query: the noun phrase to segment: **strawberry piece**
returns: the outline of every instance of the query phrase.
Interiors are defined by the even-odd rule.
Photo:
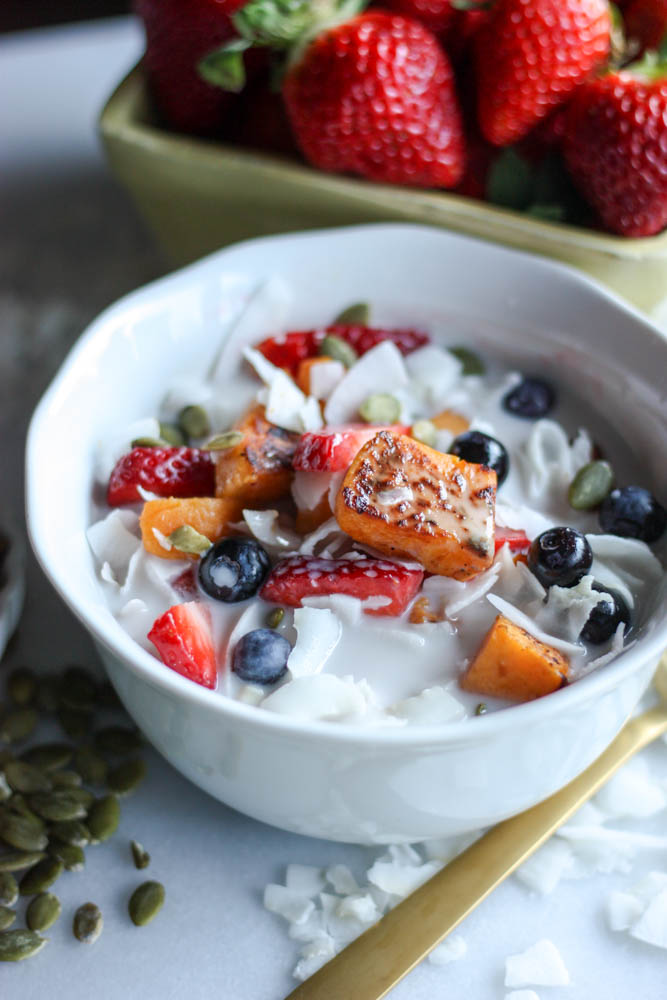
[[[474,37],[475,55],[478,90],[478,114],[481,131],[493,145],[507,145],[520,139],[538,122],[564,101],[607,58],[610,48],[611,21],[608,0],[498,0]]]
[[[374,426],[355,424],[335,428],[329,427],[317,432],[309,432],[302,435],[295,452],[293,460],[293,468],[300,471],[323,472],[335,472],[347,469],[358,452],[365,443],[373,438],[382,430],[388,430],[400,434],[407,434],[410,430],[402,425],[382,426]]]
[[[321,344],[325,337],[330,334],[337,336],[352,346],[358,354],[362,355],[381,342],[389,340],[393,342],[402,354],[406,355],[430,342],[430,338],[421,331],[406,329],[389,330],[356,325],[335,324],[325,328],[307,331],[290,332],[283,335],[267,338],[256,347],[272,364],[287,370],[295,377],[300,363],[317,355]]]
[[[496,525],[495,532],[495,548],[496,554],[504,544],[508,544],[511,551],[521,551],[530,547],[531,542],[523,530],[503,527]]]
[[[215,466],[209,452],[199,449],[183,448],[157,448],[137,447],[119,459],[111,474],[107,492],[107,502],[111,507],[143,500],[137,488],[141,487],[161,497],[211,497],[215,495]]]
[[[162,660],[167,666],[183,676],[203,686],[211,689],[215,688],[217,679],[217,669],[210,613],[203,603],[194,601],[173,606],[155,621],[147,637],[155,646]]]
[[[281,561],[274,569],[259,592],[261,598],[271,603],[299,607],[303,598],[322,595],[343,594],[363,600],[375,597],[387,598],[389,602],[379,607],[366,609],[366,614],[377,616],[396,616],[401,614],[411,602],[421,585],[424,575],[423,570],[384,560],[367,557],[355,560],[294,556]]]
[[[169,581],[172,588],[182,599],[188,601],[197,600],[199,596],[194,567],[189,567]]]

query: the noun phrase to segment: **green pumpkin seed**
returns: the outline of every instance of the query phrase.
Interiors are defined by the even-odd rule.
[[[17,882],[13,875],[9,872],[2,872],[0,875],[0,903],[12,906],[17,900],[19,895]]]
[[[479,356],[468,348],[463,346],[448,347],[448,352],[458,359],[462,365],[462,373],[464,376],[475,375],[483,375],[486,371],[485,365]]]
[[[46,676],[39,679],[36,697],[36,703],[41,712],[50,713],[55,712],[58,706],[59,694],[59,679],[54,676]]]
[[[32,931],[44,931],[51,927],[59,917],[61,913],[61,904],[58,898],[54,894],[47,892],[43,892],[36,896],[29,904],[26,911],[26,921],[28,928]]]
[[[0,740],[10,743],[20,741],[25,739],[32,734],[37,724],[38,718],[37,712],[32,707],[22,707],[14,710],[5,715],[0,724]]]
[[[52,840],[49,848],[49,852],[51,856],[61,861],[66,871],[83,871],[85,864],[85,857],[82,847],[74,845],[62,843]]]
[[[600,460],[596,460],[582,467],[575,476],[569,488],[568,499],[571,506],[577,510],[588,510],[597,507],[606,497],[612,489],[614,482],[614,473],[608,462]]]
[[[168,447],[168,442],[160,438],[154,438],[149,436],[137,437],[131,441],[131,448],[159,448]]]
[[[62,768],[68,765],[72,758],[73,749],[70,745],[63,743],[52,743],[33,747],[22,754],[22,759],[40,769],[48,772]]]
[[[352,305],[343,310],[334,320],[333,325],[352,325],[369,326],[370,322],[370,306],[368,303],[360,302]]]
[[[341,338],[332,334],[328,334],[324,338],[320,345],[318,353],[331,358],[340,362],[347,368],[351,367],[358,359],[358,355],[354,348]]]
[[[51,775],[52,786],[54,789],[59,788],[73,788],[80,787],[82,783],[82,777],[77,771],[71,770],[54,771]]]
[[[91,834],[91,843],[99,843],[105,841],[116,832],[120,819],[120,806],[116,795],[110,794],[96,801],[88,813],[87,825]]]
[[[44,819],[57,822],[59,821],[79,819],[85,817],[88,807],[87,803],[88,797],[93,798],[91,793],[86,793],[84,789],[73,788],[35,794],[30,797],[30,805],[38,815]]]
[[[85,782],[89,784],[100,785],[105,783],[108,771],[108,765],[104,758],[88,747],[83,747],[76,751],[74,759],[74,766]]]
[[[210,433],[210,421],[206,411],[201,405],[191,405],[183,408],[179,414],[178,419],[179,426],[185,435],[192,438],[200,438]]]
[[[266,626],[271,629],[276,629],[280,624],[285,616],[285,612],[284,608],[278,607],[271,610],[267,615],[265,619]]]
[[[15,791],[29,794],[35,792],[49,791],[52,786],[51,780],[43,771],[24,761],[16,760],[5,765],[5,774],[11,787]]]
[[[86,824],[78,820],[72,820],[55,823],[51,826],[50,831],[52,837],[65,844],[83,847],[87,846],[90,842],[91,838],[90,832]]]
[[[0,904],[0,931],[3,931],[10,927],[16,918],[16,912],[9,907]]]
[[[160,422],[159,427],[160,433],[160,437],[173,447],[184,447],[187,443],[186,437],[178,427],[172,424]]]
[[[118,795],[127,795],[134,791],[143,780],[146,774],[146,764],[141,758],[136,758],[122,763],[112,770],[109,774],[108,781],[108,785],[111,791]]]
[[[0,803],[8,800],[12,795],[12,790],[8,783],[4,772],[0,771]]]
[[[20,895],[34,895],[48,889],[60,876],[64,869],[63,862],[58,858],[48,856],[26,873],[21,880],[19,886]]]
[[[128,909],[131,920],[137,926],[143,926],[152,921],[162,907],[165,897],[165,888],[160,882],[148,881],[137,887],[130,898],[128,905]]]
[[[43,851],[24,851],[20,850],[0,854],[0,872],[10,872],[23,870],[32,867],[47,856]]]
[[[139,842],[132,840],[130,844],[133,861],[136,868],[140,870],[145,869],[150,863],[150,855]]]
[[[7,684],[7,690],[14,703],[19,706],[24,707],[30,705],[35,697],[37,690],[37,678],[33,671],[26,668],[19,668],[10,674]]]
[[[45,849],[48,842],[43,823],[28,817],[18,815],[6,812],[8,813],[0,813],[0,837],[9,845],[16,848],[20,851],[31,852],[39,852]]]
[[[0,768],[4,767],[4,765],[15,758],[14,753],[7,748],[3,749],[0,749]]]
[[[89,711],[84,711],[63,706],[59,708],[57,713],[58,719],[63,730],[70,739],[76,743],[86,740],[90,731],[92,723],[92,715]]]
[[[188,554],[201,555],[208,551],[211,547],[212,543],[207,537],[197,531],[192,526],[185,524],[176,529],[168,536],[168,540],[175,549]]]
[[[115,690],[109,682],[104,682],[98,686],[97,701],[99,707],[115,710],[124,708]]]
[[[60,703],[68,708],[84,711],[90,711],[94,707],[97,693],[97,685],[94,679],[88,671],[80,667],[70,667],[63,673],[59,686],[59,693]]]
[[[431,447],[435,445],[437,434],[437,427],[429,420],[423,419],[415,422],[411,429],[411,436],[415,439]]]
[[[359,412],[363,420],[370,424],[392,424],[397,422],[400,416],[401,409],[400,403],[396,397],[386,393],[376,393],[368,397],[360,406]]]
[[[73,932],[76,938],[83,943],[94,943],[100,935],[103,927],[103,919],[102,914],[99,908],[96,904],[89,902],[79,907],[74,915],[73,926]]]
[[[134,730],[121,726],[110,726],[98,731],[94,737],[95,746],[98,751],[116,756],[126,756],[139,750],[142,746],[141,736]]]
[[[476,716],[480,716],[488,713],[488,708],[486,703],[481,702],[476,706],[475,713]]]
[[[0,961],[19,961],[37,954],[48,941],[33,931],[20,929],[0,932]]]
[[[230,449],[237,446],[243,439],[243,435],[240,431],[232,430],[217,435],[212,438],[203,446],[205,450],[214,451],[222,451]]]

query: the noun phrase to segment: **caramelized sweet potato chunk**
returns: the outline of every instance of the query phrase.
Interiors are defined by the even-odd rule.
[[[361,448],[348,470],[336,500],[335,515],[341,529],[358,541],[389,555],[415,558],[430,573],[466,580],[489,568],[494,558],[494,515],[497,480],[495,471],[437,451],[407,436],[382,431]]]
[[[332,517],[332,513],[327,492],[322,498],[316,507],[312,509],[297,508],[295,527],[300,534],[308,534],[315,530]]]
[[[217,498],[168,498],[147,501],[144,505],[140,520],[142,539],[145,549],[152,554],[169,559],[197,558],[187,556],[175,549],[168,550],[160,541],[160,536],[168,537],[176,529],[188,524],[213,543],[223,537],[230,523],[239,519],[243,509],[233,501]]]
[[[502,615],[498,616],[484,639],[481,647],[459,682],[464,690],[488,696],[523,701],[531,700],[553,692],[562,686],[569,672],[569,663],[566,657],[556,649],[542,642]]]
[[[265,416],[264,406],[255,406],[233,426],[243,434],[243,439],[234,447],[221,452],[217,458],[216,473],[216,496],[235,502],[241,507],[258,508],[278,500],[289,492],[292,474],[292,458],[300,436],[270,423]]]

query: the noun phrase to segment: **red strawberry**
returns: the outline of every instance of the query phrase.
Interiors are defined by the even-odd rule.
[[[148,637],[156,647],[163,662],[169,667],[185,677],[211,689],[215,688],[217,679],[217,669],[210,613],[204,604],[195,601],[174,606],[154,622]]]
[[[317,355],[320,346],[326,335],[332,334],[344,340],[354,348],[360,356],[382,341],[391,340],[405,356],[430,342],[430,338],[422,332],[408,329],[390,330],[379,329],[356,325],[342,325],[338,324],[316,330],[293,332],[274,337],[270,337],[258,344],[257,349],[274,365],[286,369],[295,375],[301,361]]]
[[[141,487],[161,497],[191,497],[215,495],[215,465],[209,452],[199,449],[166,447],[162,448],[135,447],[119,460],[111,473],[107,493],[107,503],[111,506],[137,502],[143,500],[137,487]]]
[[[451,25],[457,12],[453,8],[451,0],[384,0],[379,6],[405,17],[410,17],[421,22],[432,32],[437,35],[442,35]]]
[[[523,530],[503,527],[496,525],[495,532],[495,551],[498,552],[503,545],[508,544],[511,551],[517,551],[526,550],[531,544],[530,540]]]
[[[403,426],[395,425],[387,427],[362,425],[344,425],[337,428],[327,427],[320,431],[304,433],[297,446],[293,459],[293,468],[300,471],[327,472],[341,471],[348,468],[357,453],[365,443],[373,438],[380,430],[388,430],[398,434],[407,434],[409,429]]]
[[[498,0],[475,36],[475,57],[478,87],[478,112],[480,128],[488,140],[496,145],[506,145],[517,141],[572,93],[609,55],[611,23],[608,0]]]
[[[194,567],[189,567],[169,581],[172,588],[183,600],[198,600],[199,594]]]
[[[626,38],[639,43],[641,53],[648,49],[657,50],[667,35],[667,0],[632,0],[626,6],[623,16]]]
[[[578,91],[568,109],[563,149],[566,165],[575,184],[600,217],[605,228],[621,235],[633,237],[649,236],[659,232],[667,225],[667,63],[663,68],[664,75],[651,80],[639,63],[631,69],[612,74],[587,83]],[[652,66],[647,72],[660,72],[659,68]]]
[[[284,560],[275,567],[259,592],[260,596],[268,602],[296,607],[301,606],[302,598],[322,595],[343,594],[363,600],[375,597],[387,598],[388,602],[379,607],[366,609],[367,614],[377,616],[398,616],[405,610],[419,589],[424,575],[423,570],[384,560],[366,557],[355,560],[294,556]]]

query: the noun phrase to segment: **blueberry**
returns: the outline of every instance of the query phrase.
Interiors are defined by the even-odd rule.
[[[620,623],[624,622],[626,626],[626,632],[631,620],[630,611],[624,598],[618,593],[600,585],[596,581],[593,585],[594,590],[605,593],[605,599],[594,607],[580,634],[581,639],[592,644],[601,644],[610,639],[615,633]]]
[[[547,530],[534,539],[528,553],[528,567],[546,589],[553,585],[568,587],[575,586],[589,570],[592,563],[592,551],[584,535],[571,527],[560,526]]]
[[[509,470],[509,458],[506,448],[497,439],[478,431],[470,431],[458,436],[449,448],[449,452],[467,462],[484,465],[495,470],[497,474],[498,486],[502,484],[506,478]]]
[[[503,397],[502,404],[506,410],[516,416],[529,419],[544,417],[552,408],[555,402],[555,393],[553,387],[547,382],[541,379],[533,377],[524,377],[520,383]]]
[[[648,490],[635,486],[629,486],[613,490],[603,501],[599,511],[599,522],[603,532],[625,537],[638,539],[650,544],[660,538],[667,526],[667,511]]]
[[[199,566],[199,583],[206,594],[214,599],[228,603],[239,602],[253,596],[262,584],[270,569],[269,556],[263,547],[254,539],[227,537],[212,546],[201,560]]]
[[[260,684],[273,684],[283,676],[287,669],[287,661],[292,648],[289,642],[275,630],[260,628],[245,634],[239,641],[234,650],[232,660],[232,671],[244,681]]]

